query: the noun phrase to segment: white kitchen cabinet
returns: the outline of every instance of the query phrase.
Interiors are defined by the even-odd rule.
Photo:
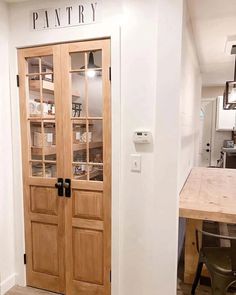
[[[223,131],[230,131],[234,129],[232,128],[236,126],[236,110],[224,110],[223,107],[223,96],[221,96],[217,98],[217,115],[216,126],[216,130]]]

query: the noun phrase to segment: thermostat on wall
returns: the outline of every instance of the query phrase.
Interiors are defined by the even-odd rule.
[[[141,144],[147,144],[151,143],[152,137],[151,132],[149,131],[135,131],[134,134],[133,139],[134,143]]]

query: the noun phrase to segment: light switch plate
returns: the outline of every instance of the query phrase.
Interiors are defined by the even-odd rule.
[[[131,154],[131,171],[134,172],[141,172],[141,155],[139,154]]]

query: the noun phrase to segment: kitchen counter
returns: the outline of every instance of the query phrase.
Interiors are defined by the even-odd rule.
[[[223,147],[222,150],[222,152],[231,153],[236,153],[236,146],[235,144],[234,148],[227,148]]]
[[[228,148],[222,147],[222,151],[224,155],[223,156],[223,168],[232,168],[236,168],[236,167],[235,167],[236,163],[235,163],[233,165],[228,161],[230,157],[231,159],[231,163],[233,158],[234,162],[235,162],[235,161],[236,151],[236,145],[234,145],[234,148]]]
[[[201,229],[203,220],[208,220],[225,223],[231,223],[236,224],[236,169],[208,168],[193,168],[180,194],[179,212],[180,216],[187,218],[186,228],[185,249],[185,272],[184,277],[186,283],[192,283],[195,274],[198,261],[198,255],[196,247],[196,239],[195,232],[196,228]]]

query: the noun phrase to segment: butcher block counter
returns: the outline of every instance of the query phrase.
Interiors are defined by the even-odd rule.
[[[202,229],[202,224],[203,220],[207,220],[225,223],[236,223],[236,169],[208,168],[202,168],[193,168],[180,194],[180,202],[179,209],[180,217],[187,218],[186,228],[185,249],[185,283],[192,283],[195,274],[198,258],[198,254],[196,249],[195,232],[196,227]]]

